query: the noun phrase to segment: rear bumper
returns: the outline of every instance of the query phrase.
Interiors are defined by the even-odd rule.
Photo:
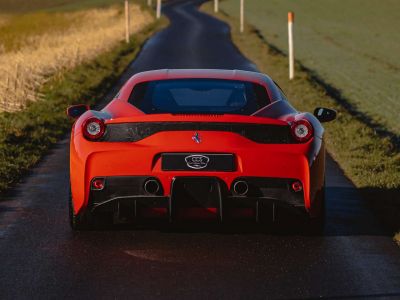
[[[124,198],[131,199],[136,198],[136,203],[152,201],[151,197],[143,194],[141,183],[147,178],[155,178],[160,182],[162,194],[153,199],[166,203],[174,196],[173,183],[176,179],[192,177],[205,178],[217,178],[221,183],[221,189],[228,192],[223,195],[224,202],[241,202],[272,201],[302,208],[309,212],[312,205],[313,196],[323,180],[323,168],[316,168],[314,163],[320,155],[321,141],[318,137],[305,144],[259,144],[232,133],[200,132],[203,138],[203,143],[195,144],[192,139],[193,132],[178,132],[158,133],[141,141],[133,143],[126,143],[88,142],[79,135],[72,135],[70,157],[71,187],[74,204],[75,214],[92,208],[94,197],[99,197],[96,203],[109,202],[121,202]],[[229,153],[234,155],[235,167],[234,171],[205,171],[189,170],[171,171],[163,169],[161,156],[165,153],[190,153],[194,154],[215,153]],[[259,187],[261,191],[257,194],[238,199],[229,193],[235,181],[241,178],[251,178],[252,184]],[[281,181],[287,183],[297,179],[302,183],[303,189],[300,197],[295,197],[282,187],[274,191],[278,194],[269,194],[275,190],[267,186]],[[101,177],[106,178],[106,187],[116,185],[115,189],[110,190],[108,194],[100,195],[94,196],[90,188],[91,179]],[[312,178],[321,178],[316,185]],[[124,202],[130,203],[134,200],[124,200]],[[313,168],[318,171],[312,173]],[[109,200],[117,197],[121,197],[114,200]]]
[[[295,192],[292,188],[292,183],[299,180],[292,179],[253,177],[236,177],[230,185],[218,177],[196,176],[182,176],[174,177],[170,182],[170,187],[164,187],[160,179],[152,176],[113,176],[104,178],[104,190],[91,190],[87,209],[92,213],[103,211],[110,211],[117,212],[127,218],[139,218],[147,216],[168,218],[169,221],[192,214],[196,211],[222,221],[237,216],[254,217],[258,222],[261,218],[262,211],[275,205],[284,206],[295,210],[300,213],[306,212],[304,204],[303,190]],[[150,193],[146,191],[145,186],[149,180],[158,182],[159,188]],[[238,194],[234,187],[237,182],[246,183],[248,188],[242,193]],[[170,194],[165,195],[164,190],[169,190]]]

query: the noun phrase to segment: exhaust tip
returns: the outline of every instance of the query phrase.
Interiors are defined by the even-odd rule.
[[[249,186],[248,186],[247,182],[243,181],[238,181],[234,183],[233,188],[234,193],[238,195],[243,196],[247,194],[249,190]]]
[[[160,189],[160,185],[158,181],[154,179],[148,179],[144,184],[144,189],[147,194],[154,195],[158,193]]]

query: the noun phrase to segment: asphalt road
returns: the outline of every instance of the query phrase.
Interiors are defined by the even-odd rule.
[[[72,233],[69,227],[67,217],[68,169],[68,139],[58,144],[19,185],[0,201],[0,299],[35,298],[157,298],[285,298],[381,298],[400,299],[400,250],[374,218],[353,186],[334,162],[328,158],[327,179],[328,222],[324,235],[312,236],[299,233],[289,233],[230,230],[226,231],[210,228],[202,230],[174,231],[159,229],[126,229]],[[256,70],[255,66],[231,44],[228,25],[199,12],[195,6],[202,1],[175,1],[165,7],[164,13],[171,19],[171,25],[148,41],[138,58],[128,69],[121,82],[136,72],[159,68],[220,68]]]

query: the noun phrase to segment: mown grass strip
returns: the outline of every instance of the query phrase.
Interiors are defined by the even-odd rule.
[[[85,102],[93,104],[103,99],[110,88],[114,85],[121,74],[138,53],[146,39],[166,24],[165,20],[151,24],[139,33],[134,35],[130,44],[121,43],[111,51],[100,55],[91,62],[77,67],[71,71],[62,73],[45,84],[41,92],[44,96],[43,100],[29,104],[27,108],[20,112],[0,114],[0,192],[4,191],[15,182],[44,155],[46,151],[70,130],[71,122],[65,115],[65,110],[68,105]]]
[[[290,82],[288,78],[288,61],[286,56],[283,52],[269,44],[256,28],[247,24],[243,34],[239,33],[238,20],[224,13],[215,15],[230,25],[232,29],[232,39],[242,53],[253,61],[261,71],[270,75],[283,89],[294,106],[300,110],[307,111],[313,111],[315,107],[320,106],[329,107],[338,110],[338,117],[336,121],[323,125],[326,129],[326,138],[328,150],[335,160],[339,162],[345,173],[366,197],[371,205],[384,222],[394,230],[400,229],[400,154],[399,150],[389,137],[383,137],[378,133],[355,116],[319,82],[315,80],[311,71],[296,63],[296,78]],[[206,12],[213,14],[211,5],[207,4],[202,7]]]

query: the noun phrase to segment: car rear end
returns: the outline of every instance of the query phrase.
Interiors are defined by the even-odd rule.
[[[172,219],[178,214],[185,216],[185,209],[188,217],[196,211],[222,219],[237,214],[251,214],[254,218],[258,218],[257,211],[263,205],[277,204],[304,210],[310,209],[309,188],[310,168],[307,154],[312,146],[312,140],[305,142],[296,142],[292,135],[292,129],[286,122],[254,117],[217,115],[211,116],[187,116],[183,122],[181,116],[171,116],[162,122],[153,122],[147,117],[145,122],[118,123],[111,121],[104,123],[107,133],[101,141],[91,141],[84,138],[80,139],[80,154],[73,157],[80,157],[84,162],[84,201],[80,204],[94,212],[98,210],[117,210],[127,212],[130,217],[140,217],[146,213],[163,216]],[[73,187],[81,182],[72,182]]]
[[[277,205],[287,207],[303,213],[310,212],[311,205],[310,188],[310,165],[316,158],[310,156],[318,141],[313,135],[313,127],[307,119],[293,116],[275,119],[250,115],[272,102],[264,86],[243,84],[239,81],[207,82],[202,79],[195,81],[149,81],[135,85],[128,99],[116,99],[100,114],[89,112],[75,124],[74,137],[71,141],[71,184],[75,210],[80,213],[112,212],[122,218],[134,220],[151,217],[164,218],[170,221],[188,218],[211,218],[221,221],[238,218],[251,218],[258,221],[264,216],[263,212]],[[140,109],[141,113],[127,118],[121,111],[129,110],[130,106]],[[188,103],[187,92],[193,97]],[[227,101],[219,103],[225,97]]]

